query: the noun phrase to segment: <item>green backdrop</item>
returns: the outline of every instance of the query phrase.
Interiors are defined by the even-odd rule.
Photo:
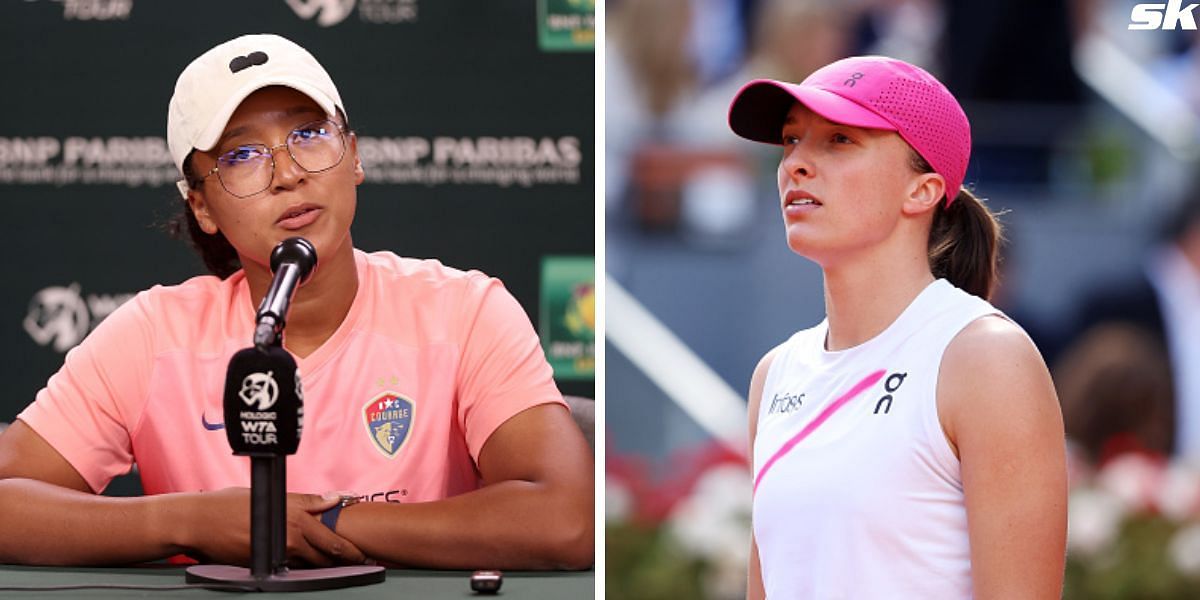
[[[178,72],[194,57],[215,44],[245,33],[278,32],[312,51],[337,81],[353,127],[357,130],[369,180],[360,189],[354,236],[358,248],[437,258],[454,267],[478,269],[503,280],[538,326],[542,258],[547,255],[592,257],[594,248],[594,66],[588,30],[564,33],[562,27],[595,20],[558,13],[592,14],[595,3],[587,0],[478,2],[463,0],[222,0],[199,3],[155,0],[26,0],[0,3],[0,206],[6,225],[0,239],[4,292],[0,297],[0,380],[4,381],[0,420],[11,421],[62,364],[64,352],[125,298],[154,284],[174,284],[204,271],[186,243],[169,238],[158,226],[179,208],[174,169],[165,148],[166,110]],[[559,381],[564,393],[595,396],[592,379]]]

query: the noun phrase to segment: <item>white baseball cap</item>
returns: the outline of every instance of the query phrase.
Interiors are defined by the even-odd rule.
[[[246,97],[264,87],[278,85],[292,88],[310,97],[332,118],[339,107],[345,112],[338,90],[326,71],[308,51],[288,39],[272,34],[244,35],[214,47],[191,62],[179,76],[169,106],[167,129],[167,144],[176,166],[182,172],[184,160],[193,149],[207,151],[214,147],[232,114]],[[180,180],[177,185],[185,199],[188,191],[186,180]]]

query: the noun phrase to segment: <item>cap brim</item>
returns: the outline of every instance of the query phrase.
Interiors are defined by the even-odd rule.
[[[216,113],[203,131],[193,143],[193,147],[202,151],[209,151],[216,145],[230,118],[240,104],[251,94],[266,87],[275,86],[282,86],[292,88],[309,97],[315,102],[330,116],[334,116],[337,108],[335,101],[320,91],[318,87],[310,84],[303,80],[291,78],[269,78],[262,80],[256,80],[239,89],[227,99],[221,110]]]
[[[759,78],[744,85],[735,96],[730,106],[728,120],[732,131],[742,137],[755,141],[777,145],[781,144],[781,132],[788,113],[795,102],[800,102],[815,113],[832,122],[855,127],[896,131],[897,127],[875,113],[850,99],[814,86],[805,86]]]

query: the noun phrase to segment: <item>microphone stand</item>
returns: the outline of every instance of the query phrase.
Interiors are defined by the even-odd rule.
[[[271,455],[251,455],[251,575],[258,579],[286,571],[286,457]],[[260,323],[256,328],[254,341],[256,349],[265,353],[271,347],[282,349],[281,338],[272,323]]]
[[[287,572],[286,561],[286,456],[272,455],[265,456],[251,456],[251,575],[256,579],[268,578],[273,575]],[[256,336],[256,348],[265,351],[266,347],[282,348],[281,337],[272,331],[269,338],[260,336],[264,327],[259,326]],[[257,344],[261,340],[268,343],[261,345]]]
[[[378,583],[386,580],[385,568],[378,566],[352,566],[311,569],[288,569],[286,565],[286,456],[295,452],[302,430],[302,399],[299,374],[294,360],[282,347],[282,337],[290,296],[303,278],[291,265],[272,265],[276,275],[271,287],[284,287],[289,293],[267,295],[258,318],[252,347],[241,350],[230,359],[225,391],[225,412],[226,432],[235,455],[249,456],[251,460],[250,525],[250,568],[221,565],[197,565],[186,569],[186,582],[235,585],[257,591],[278,592],[334,589]],[[258,405],[256,412],[242,412],[258,403],[257,392],[244,398],[238,390],[252,380],[270,380],[270,402]],[[293,240],[286,240],[277,247],[272,259],[288,244]],[[269,298],[276,298],[276,306],[266,307]],[[262,436],[269,431],[264,439],[249,440],[250,436]],[[276,410],[269,413],[265,410],[277,404]],[[246,422],[259,428],[241,426]]]

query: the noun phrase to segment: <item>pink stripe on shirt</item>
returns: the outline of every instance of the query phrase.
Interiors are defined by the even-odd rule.
[[[884,369],[872,373],[859,382],[848,391],[836,399],[798,433],[784,444],[765,464],[756,477],[754,487],[755,492],[767,471],[781,458],[789,452],[821,425],[835,412],[855,397],[879,381],[885,373]]]

